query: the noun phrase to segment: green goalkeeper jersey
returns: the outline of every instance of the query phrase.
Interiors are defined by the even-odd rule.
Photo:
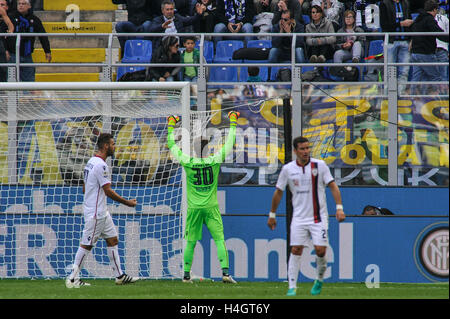
[[[225,143],[219,152],[206,158],[200,158],[190,157],[182,152],[182,151],[175,143],[173,131],[173,127],[168,127],[168,146],[171,152],[179,163],[184,167],[186,173],[187,189],[187,196],[188,208],[206,208],[218,206],[217,196],[218,178],[220,171],[220,167],[226,156],[232,149],[235,141],[236,125],[230,125],[230,129]]]

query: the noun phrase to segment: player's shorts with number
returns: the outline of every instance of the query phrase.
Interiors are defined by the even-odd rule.
[[[290,227],[290,246],[308,246],[312,239],[313,245],[318,246],[328,246],[328,224],[323,222],[307,224],[301,224],[295,223],[295,220],[293,220]]]
[[[91,218],[86,220],[85,223],[81,240],[81,245],[91,246],[95,245],[95,244],[100,237],[105,239],[119,236],[118,235],[117,230],[113,222],[111,215],[107,213],[107,216],[103,218],[97,219]]]
[[[196,208],[188,209],[187,212],[186,226],[185,235],[185,239],[189,241],[194,241],[202,239],[202,232],[203,224],[205,224],[210,232],[213,239],[216,240],[224,240],[223,223],[218,205],[213,207],[205,208]]]

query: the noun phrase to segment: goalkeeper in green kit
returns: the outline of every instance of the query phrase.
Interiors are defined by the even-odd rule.
[[[230,120],[230,129],[225,143],[221,150],[212,156],[206,157],[192,158],[182,152],[175,142],[173,133],[175,125],[179,121],[179,117],[173,116],[168,116],[168,147],[175,158],[183,167],[186,173],[187,189],[187,200],[188,204],[186,226],[185,232],[186,246],[184,252],[184,273],[183,282],[192,282],[190,275],[194,253],[194,249],[198,240],[202,240],[202,228],[205,223],[217,247],[217,254],[222,270],[222,281],[225,283],[236,283],[229,273],[229,262],[228,253],[225,245],[223,225],[217,198],[218,176],[220,171],[220,167],[228,152],[232,150],[235,140],[237,120],[240,114],[237,112],[232,111],[227,114]],[[204,146],[202,141],[201,151]]]

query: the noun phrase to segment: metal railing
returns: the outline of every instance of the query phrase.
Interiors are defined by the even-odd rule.
[[[296,41],[298,37],[322,36],[348,36],[348,33],[311,33],[295,34],[261,33],[243,34],[218,33],[212,34],[178,33],[173,35],[180,37],[193,36],[200,37],[200,55],[203,56],[205,38],[218,36],[229,38],[262,37],[292,37],[291,59],[289,63],[258,63],[259,67],[290,67],[292,71],[292,77],[290,82],[257,82],[261,84],[282,85],[289,87],[292,101],[293,136],[300,135],[302,131],[302,85],[309,82],[302,81],[301,68],[308,66],[324,67],[337,66],[383,67],[384,75],[382,82],[343,82],[348,85],[373,84],[382,85],[384,94],[388,101],[388,185],[398,185],[398,149],[397,145],[398,139],[398,114],[397,103],[399,98],[398,89],[399,84],[405,84],[409,82],[400,82],[397,77],[397,67],[401,66],[426,65],[448,66],[448,63],[390,63],[388,56],[388,45],[390,36],[398,36],[406,34],[395,32],[389,33],[375,32],[355,33],[358,36],[366,36],[366,40],[383,38],[383,62],[369,63],[295,63],[295,53]],[[206,109],[207,101],[207,87],[215,85],[231,86],[236,85],[243,85],[243,82],[212,82],[207,79],[207,69],[211,67],[223,66],[234,67],[244,67],[255,66],[255,63],[207,63],[200,58],[200,63],[171,64],[139,63],[119,63],[113,62],[113,47],[114,39],[120,36],[129,37],[149,38],[169,36],[168,34],[154,33],[99,33],[95,34],[79,33],[36,33],[32,36],[65,37],[81,38],[86,37],[103,37],[108,38],[108,45],[106,49],[106,61],[102,63],[21,63],[18,54],[14,63],[5,63],[1,65],[14,70],[13,80],[19,79],[20,67],[31,66],[40,66],[69,67],[84,66],[101,67],[103,71],[102,81],[112,81],[113,68],[127,66],[164,67],[171,66],[175,67],[186,66],[198,67],[197,94],[198,110]],[[1,36],[16,36],[16,52],[20,52],[20,41],[22,37],[30,34],[1,34]],[[410,32],[407,36],[434,36],[436,35],[424,32]],[[447,85],[447,94],[439,97],[448,98],[448,82],[442,81],[440,82],[425,82],[431,84]],[[335,85],[340,82],[315,82],[316,84]],[[424,84],[424,82],[412,82],[409,84]],[[252,84],[250,81],[244,84]]]

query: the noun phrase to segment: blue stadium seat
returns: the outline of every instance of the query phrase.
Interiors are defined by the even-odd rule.
[[[145,67],[131,66],[124,66],[122,67],[118,67],[116,81],[118,81],[125,73],[129,73],[145,69]]]
[[[223,63],[227,60],[232,63],[232,60],[233,52],[239,49],[244,47],[244,45],[243,41],[237,40],[224,40],[222,41],[218,41],[216,45],[216,53],[214,57],[214,61],[220,61]]]
[[[377,55],[378,54],[383,53],[383,48],[384,40],[371,40],[369,46],[368,54],[367,56]]]
[[[310,16],[308,15],[302,15],[303,19],[305,25],[310,23]]]
[[[276,77],[279,69],[285,68],[287,67],[283,67],[279,66],[281,67],[271,67],[270,77],[270,81],[272,81],[277,82],[277,78]],[[289,68],[290,70],[290,67]]]
[[[250,48],[270,48],[272,47],[272,43],[271,40],[249,40],[247,43],[247,47]]]
[[[122,62],[127,63],[135,62],[148,63],[151,61],[152,53],[152,42],[148,40],[127,40],[125,44],[124,53],[123,57]]]
[[[207,63],[212,63],[214,56],[214,42],[210,41],[204,41],[204,56]],[[199,49],[200,41],[196,41],[195,47],[198,49]]]
[[[209,79],[209,81],[214,82],[237,82],[238,80],[238,76],[237,67],[222,66],[220,67],[211,67]]]

